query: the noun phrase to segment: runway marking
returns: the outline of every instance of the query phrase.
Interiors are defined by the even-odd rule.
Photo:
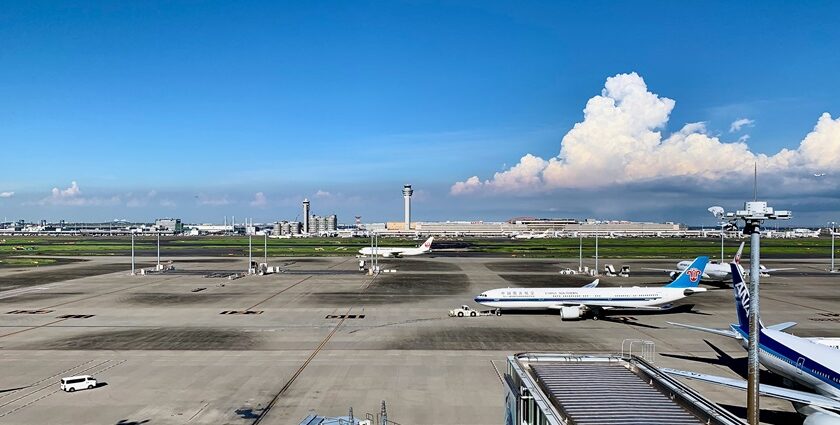
[[[5,334],[1,335],[0,334],[0,338],[2,338],[13,335],[22,333],[28,331],[41,328],[44,327],[57,323],[67,320],[69,319],[67,318],[64,318],[46,323],[41,325],[35,326]]]
[[[492,360],[490,360],[490,362],[498,377],[500,381],[500,382],[504,383],[504,380],[501,374],[496,366],[494,361]]]
[[[313,277],[314,276],[310,275],[306,277],[283,289],[277,292],[263,300],[247,308],[246,310],[251,310],[264,303],[284,292]]]
[[[50,396],[62,391],[60,388],[37,398],[1,414],[0,413],[0,418],[16,412],[37,402]],[[0,407],[6,406],[12,403],[49,388],[51,387],[48,385],[39,389],[0,405]],[[128,360],[122,360],[102,369],[92,373],[93,375],[97,375],[103,372],[126,362]],[[112,361],[113,360],[108,360],[90,367],[77,373],[82,373],[101,366]]]
[[[829,313],[833,313],[833,311],[815,307],[808,305],[801,304],[786,300],[779,299],[762,294],[760,294],[760,299],[769,299],[775,301],[792,305],[804,308],[820,311]]]
[[[190,422],[201,413],[204,409],[208,407],[210,403],[209,402],[203,405],[194,415],[189,418],[187,422]]]
[[[48,385],[43,387],[12,400],[6,402],[0,405],[0,407],[4,407],[10,404],[34,394],[49,388],[51,387]],[[90,370],[99,367],[111,361],[106,359],[106,361],[82,370],[75,373],[80,374],[86,372]],[[11,411],[0,415],[0,417],[4,416],[12,412]],[[40,381],[43,382],[44,380]]]
[[[74,300],[68,301],[45,307],[43,308],[53,308],[66,305],[73,303],[90,299],[98,297],[112,294],[132,289],[161,283],[177,278],[177,275],[167,279],[163,279],[132,286],[125,288],[120,289],[99,294],[96,294]]]
[[[47,290],[59,285],[53,285],[51,286],[45,286],[29,287],[14,289],[6,291],[0,292],[0,299],[10,298],[21,295],[31,292]]]
[[[1,399],[23,389],[34,387],[44,382],[66,374],[72,370],[93,362],[95,360],[90,360],[80,364],[64,370],[57,373],[48,377],[35,382],[28,385],[24,387],[9,392],[0,396],[0,400]]]
[[[352,307],[350,307],[345,314],[345,317],[340,320],[331,331],[313,351],[304,362],[290,378],[286,383],[274,396],[252,424],[253,425],[259,424],[267,415],[282,395],[290,388],[297,378],[329,341],[347,319],[345,318],[352,311]]]

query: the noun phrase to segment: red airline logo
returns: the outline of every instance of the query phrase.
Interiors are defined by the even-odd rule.
[[[692,282],[696,282],[700,279],[699,278],[702,273],[699,269],[695,268],[693,268],[688,270],[687,269],[686,273],[688,276],[690,281]]]

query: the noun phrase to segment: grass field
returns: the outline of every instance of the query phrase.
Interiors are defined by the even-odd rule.
[[[26,258],[45,255],[72,256],[129,255],[131,248],[130,237],[102,237],[92,238],[70,237],[9,237],[0,241],[0,265],[29,266],[45,265],[47,260]],[[687,258],[699,255],[709,255],[716,259],[720,254],[720,239],[638,238],[599,238],[599,256],[605,258]],[[541,258],[578,257],[579,239],[548,239],[526,240],[491,239],[436,239],[433,249],[442,253],[451,248],[467,251],[465,255],[487,255]],[[342,239],[336,238],[302,238],[298,239],[268,239],[268,256],[353,256],[361,248],[369,245],[369,239],[363,238]],[[248,237],[167,237],[161,239],[161,251],[163,256],[248,256]],[[762,256],[766,258],[825,258],[830,256],[831,238],[807,239],[763,239],[762,244]],[[156,239],[152,237],[138,237],[134,246],[138,255],[149,256],[156,252]],[[421,242],[417,240],[382,238],[379,246],[415,246]],[[262,237],[254,237],[252,254],[258,258],[264,255]],[[594,256],[594,238],[583,239],[583,255],[589,257]],[[730,239],[726,244],[726,257],[732,256],[740,241]],[[744,255],[750,254],[748,243]]]

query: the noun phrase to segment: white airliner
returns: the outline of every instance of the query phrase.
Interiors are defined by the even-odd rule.
[[[359,250],[359,254],[366,256],[375,255],[386,257],[395,257],[412,256],[424,254],[431,252],[431,248],[434,237],[430,237],[421,245],[417,247],[378,247],[374,248],[366,247]]]
[[[707,289],[698,287],[703,269],[708,261],[708,257],[702,256],[695,259],[693,263],[672,282],[664,287],[637,287],[597,288],[597,280],[581,288],[502,288],[484,292],[475,298],[476,302],[483,305],[504,310],[559,310],[562,319],[577,319],[590,314],[595,320],[602,316],[605,309],[636,309],[663,310],[668,309],[661,306],[699,292],[703,292]]]
[[[545,239],[554,234],[549,230],[547,230],[542,233],[536,233],[532,232],[521,234],[517,234],[513,235],[512,239]]]
[[[711,261],[706,266],[702,277],[710,281],[727,282],[732,280],[731,267],[727,264],[721,264],[715,261]],[[672,279],[679,275],[682,272],[693,262],[687,260],[681,261],[677,264],[676,270],[672,269],[642,268],[648,270],[668,272]],[[748,275],[748,271],[746,271],[741,267],[740,262],[741,257],[744,246],[744,242],[742,242],[737,251],[733,261],[744,274]],[[761,265],[760,269],[763,277],[769,277],[769,273],[778,271],[791,270],[795,268],[779,268],[769,269]]]
[[[810,425],[840,425],[840,338],[802,338],[782,331],[797,325],[793,321],[765,327],[759,319],[759,360],[762,365],[771,371],[789,380],[814,390],[817,394],[808,392],[761,384],[759,390],[761,394],[791,401],[799,412],[807,417],[804,423]],[[738,319],[739,323],[730,325],[730,329],[714,329],[668,322],[673,325],[730,337],[739,341],[744,348],[748,348],[749,334],[749,320],[748,315],[750,295],[742,274],[734,262],[731,266],[734,279],[733,288]],[[670,369],[662,369],[669,373],[739,389],[746,389],[747,384],[744,380]]]

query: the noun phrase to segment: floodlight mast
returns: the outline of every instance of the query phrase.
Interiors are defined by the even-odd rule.
[[[714,207],[709,209],[716,217],[724,219],[735,225],[739,220],[744,222],[743,234],[751,236],[750,254],[751,258],[750,262],[749,315],[748,368],[747,409],[747,420],[750,425],[759,425],[759,359],[758,354],[759,332],[758,328],[759,320],[759,295],[760,263],[760,227],[764,220],[786,220],[791,218],[791,212],[782,210],[776,211],[761,200],[744,203],[744,209],[731,213],[724,213],[722,208],[718,209]]]

